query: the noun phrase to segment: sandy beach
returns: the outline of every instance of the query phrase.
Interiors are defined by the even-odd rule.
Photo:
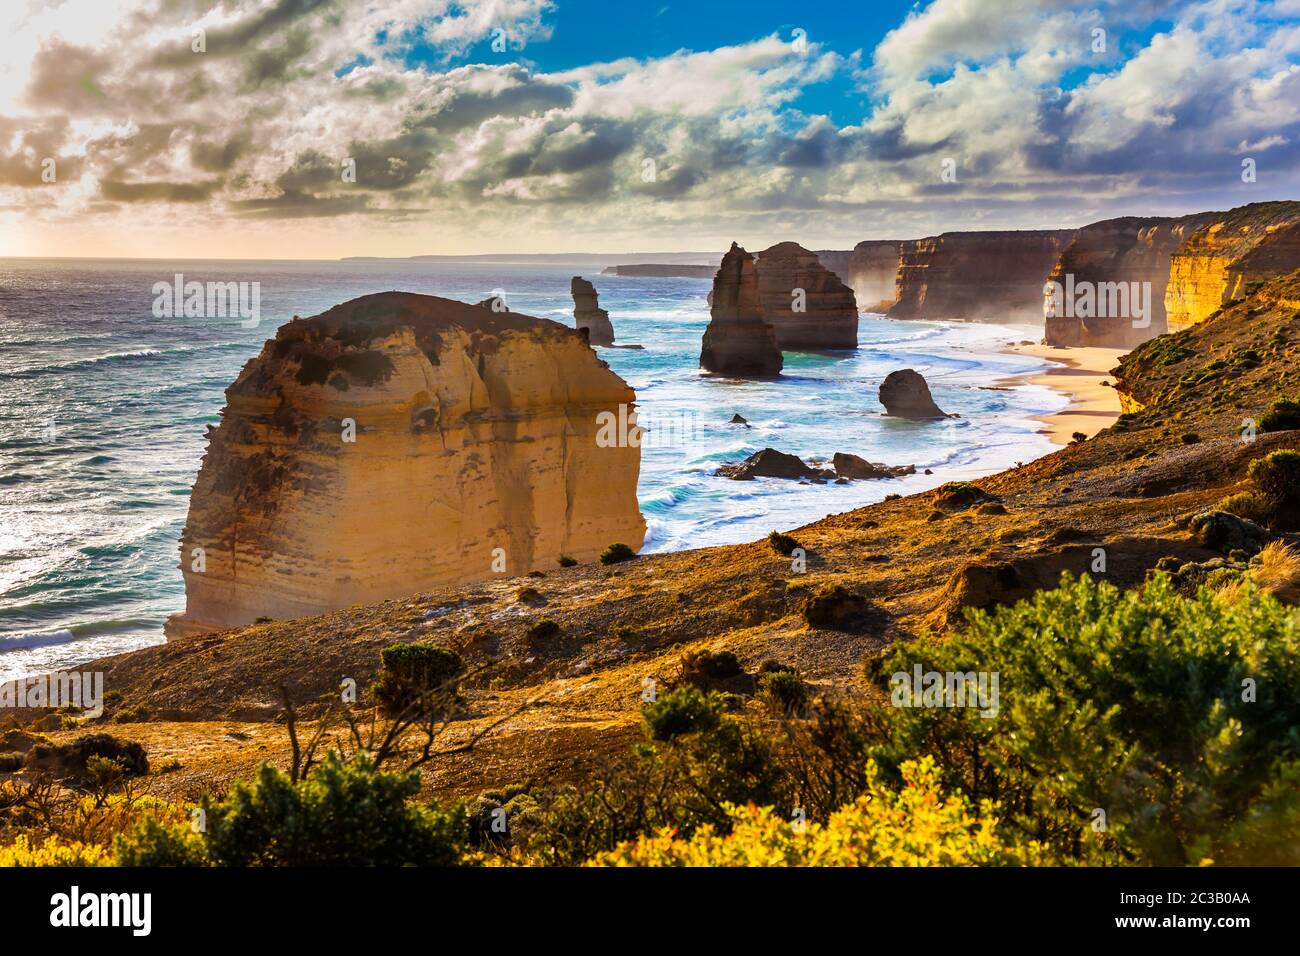
[[[1044,424],[1043,433],[1062,445],[1070,443],[1074,433],[1079,432],[1091,437],[1111,424],[1120,414],[1119,397],[1109,383],[1114,379],[1111,371],[1128,350],[1093,347],[1062,348],[1036,343],[1009,347],[1004,351],[1043,358],[1061,364],[1043,373],[1012,378],[1009,382],[1041,385],[1066,393],[1071,402],[1061,413],[1038,417]]]

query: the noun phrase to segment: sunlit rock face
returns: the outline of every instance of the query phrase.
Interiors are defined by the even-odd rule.
[[[554,568],[561,554],[586,562],[616,540],[639,549],[646,529],[636,501],[640,448],[628,441],[596,441],[604,423],[634,402],[634,392],[599,359],[579,333],[554,322],[429,296],[390,292],[353,299],[315,317],[287,322],[229,386],[220,424],[212,428],[180,543],[187,609],[167,622],[170,636],[300,616],[404,596],[434,587]]]
[[[760,302],[765,320],[772,326],[781,349],[844,349],[857,347],[858,314],[853,290],[822,265],[817,255],[793,242],[782,242],[759,253],[756,264]]]
[[[1044,290],[1045,340],[1050,345],[1131,348],[1168,330],[1165,301],[1172,256],[1207,218],[1203,215],[1177,218],[1125,217],[1083,226],[1061,254]]]
[[[890,318],[910,319],[1010,321],[1036,322],[1042,320],[1043,287],[1061,252],[1074,236],[1074,230],[957,232],[902,243],[897,280],[897,300],[887,313]]]
[[[865,312],[886,313],[897,300],[897,288],[900,255],[903,242],[895,240],[868,240],[856,244],[847,264],[847,283],[853,288],[859,309]]]
[[[607,311],[598,306],[598,293],[591,282],[576,275],[571,281],[571,292],[574,302],[574,315],[576,329],[584,330],[590,344],[594,346],[612,346],[615,340],[614,331]]]
[[[1249,293],[1270,278],[1300,268],[1300,201],[1249,204],[1224,213],[1207,214],[1208,219],[1189,235],[1186,242],[1173,254],[1164,298],[1169,329],[1175,331],[1202,321],[1228,303]]]
[[[753,256],[733,242],[716,275],[711,296],[711,320],[703,336],[700,364],[706,371],[740,377],[764,377],[778,375],[783,366],[783,357],[772,326],[765,320],[760,298],[758,277]]]

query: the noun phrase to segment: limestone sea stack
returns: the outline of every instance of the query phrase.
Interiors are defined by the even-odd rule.
[[[879,388],[878,398],[890,416],[922,420],[949,417],[935,403],[929,389],[928,384],[921,374],[910,368],[889,373]]]
[[[1041,321],[1043,314],[1043,288],[1062,250],[1074,236],[1074,230],[954,232],[902,244],[897,276],[897,301],[887,312],[889,318],[941,320]]]
[[[574,276],[571,281],[571,291],[574,301],[574,314],[576,329],[586,330],[589,343],[593,346],[607,347],[613,345],[615,340],[613,328],[606,310],[599,308],[598,301],[598,294],[591,282],[579,276]]]
[[[715,276],[711,300],[711,320],[703,336],[700,364],[707,371],[739,377],[765,377],[779,374],[783,366],[783,359],[773,328],[764,318],[753,256],[733,242]]]
[[[422,590],[554,567],[561,554],[588,562],[613,541],[640,548],[646,528],[636,502],[640,450],[629,442],[596,442],[603,421],[629,419],[634,391],[598,359],[579,333],[553,322],[430,296],[390,292],[353,299],[317,316],[285,323],[228,388],[220,424],[212,428],[180,543],[187,609],[167,622],[171,636],[246,625],[260,618],[291,618],[418,593]]]
[[[759,253],[756,264],[760,299],[764,317],[773,327],[779,349],[851,349],[857,347],[858,312],[853,290],[822,265],[816,254],[793,242],[781,242]]]

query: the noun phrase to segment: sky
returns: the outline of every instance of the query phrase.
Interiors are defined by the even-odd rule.
[[[1070,227],[1120,215],[1172,215],[1300,196],[1300,0],[949,0],[822,3],[527,0],[5,0],[0,6],[0,256],[286,258],[726,249],[733,239],[754,250],[791,238],[810,248],[848,248],[865,239],[912,239],[948,230]]]

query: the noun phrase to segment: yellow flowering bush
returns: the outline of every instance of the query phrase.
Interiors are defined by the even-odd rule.
[[[9,867],[92,866],[112,866],[112,856],[105,847],[73,841],[69,842],[54,836],[47,837],[40,845],[33,845],[26,835],[21,835],[11,844],[0,848],[0,866]]]
[[[770,807],[730,806],[731,833],[723,834],[709,824],[702,827],[689,839],[680,839],[669,829],[621,845],[592,859],[588,865],[621,866],[953,866],[1024,865],[1049,863],[1039,843],[1010,846],[997,836],[997,804],[984,800],[974,813],[970,802],[960,794],[946,795],[941,791],[939,769],[931,756],[902,763],[903,787],[896,793],[884,786],[874,763],[868,766],[868,792],[833,814],[825,825],[815,823],[799,824],[776,815]]]

